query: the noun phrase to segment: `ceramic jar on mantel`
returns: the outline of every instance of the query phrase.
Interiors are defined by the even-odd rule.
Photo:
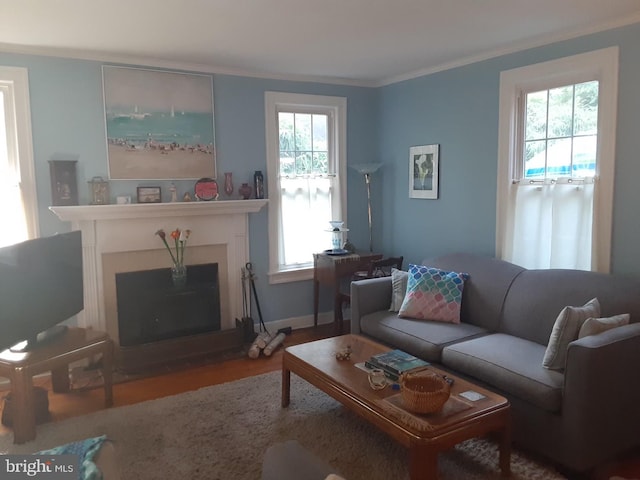
[[[252,191],[252,187],[247,183],[241,183],[243,184],[239,187],[238,191],[242,197],[245,200],[250,198]]]

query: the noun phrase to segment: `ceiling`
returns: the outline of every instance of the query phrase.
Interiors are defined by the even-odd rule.
[[[5,0],[0,3],[0,51],[42,54],[162,67],[266,77],[299,79],[374,86],[580,35],[640,21],[640,0],[253,0],[112,0],[99,2],[83,0]]]

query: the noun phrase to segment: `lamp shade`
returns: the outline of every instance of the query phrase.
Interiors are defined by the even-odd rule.
[[[370,174],[376,171],[382,167],[382,163],[361,163],[363,164],[359,164],[349,165],[349,166],[357,171],[362,174]]]

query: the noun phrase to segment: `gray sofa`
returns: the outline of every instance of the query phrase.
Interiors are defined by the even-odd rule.
[[[423,265],[469,274],[462,296],[461,323],[455,324],[403,318],[389,311],[392,289],[390,277],[352,282],[351,287],[351,332],[370,337],[395,348],[399,348],[478,383],[507,397],[512,405],[513,441],[524,448],[542,454],[571,472],[584,472],[640,444],[640,384],[636,371],[640,364],[640,288],[640,279],[571,270],[528,270],[498,259],[470,254],[451,254],[423,261]],[[631,323],[594,335],[584,337],[569,344],[564,371],[548,370],[542,366],[547,344],[558,314],[566,306],[581,306],[594,297],[599,299],[602,318],[626,312],[631,315]]]

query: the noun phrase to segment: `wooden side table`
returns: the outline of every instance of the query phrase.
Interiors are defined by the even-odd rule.
[[[35,408],[33,394],[33,376],[50,370],[53,390],[57,393],[68,392],[70,388],[68,365],[72,362],[97,354],[102,354],[102,369],[105,393],[105,406],[109,407],[113,404],[112,383],[113,359],[113,342],[105,332],[70,327],[63,335],[31,351],[18,353],[7,350],[0,353],[0,375],[10,379],[13,398],[13,419],[14,443],[19,444],[35,439],[36,435]]]
[[[340,295],[340,280],[346,277],[349,277],[358,271],[367,270],[368,266],[371,261],[381,259],[383,255],[379,254],[366,252],[357,252],[353,254],[343,255],[328,255],[325,253],[314,254],[314,326],[317,326],[318,320],[319,294],[319,285],[326,285],[331,287],[334,300],[334,322],[338,328],[338,332],[342,330],[342,325],[337,323],[341,317],[339,310],[341,308]]]

